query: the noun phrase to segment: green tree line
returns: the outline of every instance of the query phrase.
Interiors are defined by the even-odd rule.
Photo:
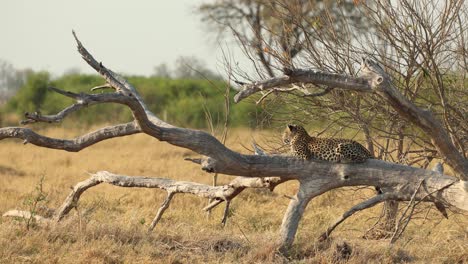
[[[126,76],[129,81],[136,87],[150,109],[159,116],[167,121],[178,125],[196,128],[207,128],[206,111],[210,111],[214,125],[224,122],[224,95],[227,83],[221,80],[188,79],[175,79],[160,77]],[[70,91],[90,93],[90,88],[103,84],[102,78],[96,75],[70,74],[53,79],[48,72],[35,72],[29,74],[26,82],[6,104],[0,108],[0,114],[5,116],[13,114],[22,115],[26,112],[39,111],[43,114],[54,114],[74,103],[72,99],[63,96],[47,89],[51,86]],[[123,122],[131,120],[131,112],[124,106],[113,104],[101,104],[92,106],[74,113],[66,119],[77,121],[81,125],[87,125],[105,122]],[[229,120],[230,126],[256,126],[257,117],[262,111],[255,104],[247,102],[231,105]],[[235,91],[230,92],[231,102]],[[112,92],[109,90],[100,90],[99,92]]]

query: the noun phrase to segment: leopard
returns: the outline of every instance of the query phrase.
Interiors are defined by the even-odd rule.
[[[370,159],[375,159],[371,152],[359,143],[353,140],[338,138],[319,138],[310,136],[303,126],[292,124],[288,124],[282,136],[283,143],[290,146],[291,154],[296,157],[301,159],[308,160],[312,159],[337,163],[362,163]],[[382,194],[383,192],[379,186],[375,186],[376,194]]]
[[[336,138],[319,138],[310,136],[303,126],[292,124],[288,124],[283,134],[282,140],[285,144],[290,146],[291,155],[301,159],[310,160],[319,160],[337,163],[362,163],[370,159],[376,159],[366,148],[356,141],[348,139]]]
[[[312,159],[338,163],[362,163],[370,159],[377,159],[371,154],[372,153],[359,143],[353,140],[338,138],[319,138],[310,136],[303,126],[292,124],[288,124],[282,136],[283,143],[290,146],[291,154],[296,157],[301,159],[308,160]],[[435,202],[436,209],[446,218],[449,219],[444,205],[439,202]],[[374,186],[375,190],[378,195],[385,193],[379,186]]]

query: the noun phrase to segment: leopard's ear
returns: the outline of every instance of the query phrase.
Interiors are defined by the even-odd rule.
[[[293,124],[288,124],[287,126],[290,131],[292,132],[296,130],[297,128],[297,126]]]

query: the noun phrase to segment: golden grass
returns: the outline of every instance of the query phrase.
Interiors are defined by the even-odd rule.
[[[274,244],[288,200],[285,196],[293,195],[297,187],[297,183],[291,182],[281,186],[272,193],[261,190],[249,190],[241,194],[232,204],[232,212],[226,227],[219,225],[223,208],[216,208],[209,218],[201,209],[208,201],[189,195],[177,195],[155,230],[148,234],[147,229],[157,209],[165,196],[165,192],[153,189],[120,188],[108,185],[100,185],[89,190],[81,198],[78,211],[72,211],[60,225],[40,226],[27,230],[23,221],[9,218],[0,218],[0,263],[32,262],[37,263],[247,263],[284,263],[288,262],[317,263],[343,262],[336,252],[336,245],[341,245],[344,241],[353,249],[348,263],[384,263],[403,262],[426,263],[460,263],[468,261],[468,223],[466,215],[453,214],[446,221],[429,205],[423,207],[400,240],[394,246],[389,246],[387,241],[366,241],[360,237],[374,222],[379,213],[380,207],[360,213],[350,218],[333,233],[330,242],[316,243],[316,239],[336,217],[371,193],[371,191],[334,190],[314,199],[309,206],[299,228],[296,242],[288,259],[274,252]],[[163,177],[211,184],[212,175],[205,173],[195,164],[183,161],[183,157],[195,154],[187,150],[175,147],[144,135],[135,135],[103,142],[77,153],[72,153],[35,147],[10,140],[0,142],[0,214],[11,209],[28,209],[24,202],[34,190],[41,177],[45,176],[44,189],[48,196],[43,205],[53,208],[59,206],[70,191],[69,187],[88,177],[87,172],[106,170],[121,174]],[[249,145],[253,132],[245,130],[232,131],[228,141],[229,146],[240,151],[246,152],[240,144]],[[50,136],[70,138],[86,131],[51,128],[41,132]],[[220,182],[228,182],[232,177],[222,176]]]

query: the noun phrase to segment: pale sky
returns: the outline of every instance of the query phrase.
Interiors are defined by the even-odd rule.
[[[155,66],[165,62],[171,66],[178,56],[195,56],[204,60],[208,69],[223,73],[221,49],[227,43],[216,43],[201,21],[201,17],[193,12],[198,4],[207,1],[193,0],[138,0],[134,1],[110,0],[81,0],[77,1],[63,0],[0,0],[0,58],[9,62],[17,69],[31,68],[35,70],[46,70],[57,76],[73,68],[78,68],[81,72],[90,73],[94,71],[84,63],[76,51],[76,47],[71,31],[75,30],[85,47],[94,55],[96,59],[115,71],[128,74],[151,75]],[[237,59],[242,60],[240,51],[231,46],[230,51],[237,55]]]

